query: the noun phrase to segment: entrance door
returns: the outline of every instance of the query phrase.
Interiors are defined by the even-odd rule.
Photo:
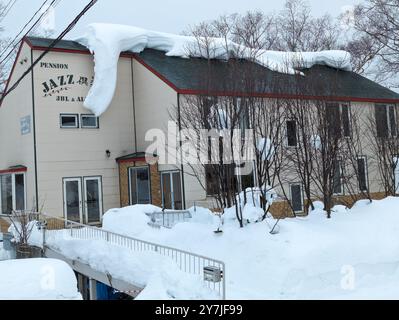
[[[130,205],[143,204],[150,204],[151,200],[150,193],[149,167],[135,167],[129,169],[130,196]]]
[[[182,196],[182,192],[181,179],[180,172],[165,172],[161,174],[162,191],[163,207],[167,209],[179,210],[183,210]]]
[[[90,224],[97,223],[101,221],[102,209],[102,196],[101,177],[85,177],[83,183],[84,181],[84,194],[85,198],[84,205],[85,219],[84,223]]]
[[[67,220],[70,220],[76,222],[82,222],[82,201],[81,178],[67,178],[69,179],[64,179],[63,183],[64,191],[64,209],[65,215]]]

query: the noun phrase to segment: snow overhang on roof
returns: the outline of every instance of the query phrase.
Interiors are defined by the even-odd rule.
[[[242,59],[240,67],[244,71],[248,64],[260,71],[264,79],[269,85],[254,89],[250,92],[234,84],[229,88],[221,87],[217,77],[224,77],[229,70],[229,64],[220,61],[227,57],[220,56],[211,60],[213,71],[216,76],[212,89],[204,85],[205,81],[198,75],[207,76],[209,60],[198,58],[189,59],[175,48],[181,48],[184,37],[154,32],[132,27],[109,25],[90,25],[88,35],[80,39],[81,44],[75,41],[62,40],[51,50],[55,51],[87,54],[94,53],[96,61],[96,80],[84,105],[97,114],[104,112],[112,100],[116,84],[116,63],[120,55],[135,59],[163,81],[179,94],[226,96],[253,96],[275,98],[327,100],[338,101],[351,101],[385,103],[399,103],[399,94],[392,91],[364,77],[349,71],[348,61],[340,62],[341,68],[325,57],[304,63],[300,82],[304,83],[313,76],[317,76],[317,82],[330,83],[332,78],[339,85],[334,88],[334,92],[324,92],[319,88],[312,87],[307,93],[309,85],[298,91],[297,82],[298,74],[274,71],[261,64]],[[52,41],[48,39],[30,37],[25,40],[34,50],[46,50]],[[294,86],[277,87],[274,82],[276,78],[283,83],[294,83]],[[104,41],[118,32],[122,33],[112,42],[104,45]],[[107,82],[101,80],[105,71],[107,75]],[[93,38],[98,33],[98,39]],[[269,55],[276,54],[268,51]],[[85,46],[91,46],[90,50]],[[174,49],[168,51],[168,47]],[[111,57],[111,63],[107,65]],[[134,35],[138,36],[135,41]],[[118,42],[123,42],[123,46]],[[278,53],[284,55],[288,53]],[[117,44],[115,49],[115,40]]]
[[[200,45],[197,38],[190,36],[184,36],[152,31],[130,26],[97,23],[89,25],[85,35],[75,40],[89,49],[94,54],[95,64],[95,75],[94,82],[83,105],[98,116],[105,112],[111,103],[115,92],[117,79],[117,63],[122,52],[126,51],[139,53],[147,49],[154,49],[164,51],[166,56],[173,57],[187,58],[191,57],[222,60],[226,61],[233,57],[237,57],[255,62],[274,71],[290,74],[297,74],[296,67],[310,68],[314,65],[321,64],[347,71],[351,70],[350,54],[344,51],[298,52],[282,52],[251,49],[222,38],[214,38],[206,39],[209,46],[206,50]]]

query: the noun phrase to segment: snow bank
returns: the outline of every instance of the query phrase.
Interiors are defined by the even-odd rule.
[[[0,262],[0,300],[83,300],[77,289],[77,281],[74,272],[65,262],[52,259],[28,259],[24,260],[12,260]]]
[[[103,217],[103,229],[107,230],[112,232],[130,236],[135,237],[150,228],[147,224],[150,222],[150,218],[145,214],[150,214],[156,212],[160,212],[163,210],[161,208],[151,205],[136,205],[118,209],[112,209],[105,213]]]
[[[346,70],[351,70],[349,53],[337,50],[333,51],[309,52],[281,52],[261,50],[254,51],[230,41],[226,42],[221,38],[211,38],[210,43],[210,49],[206,50],[200,45],[195,37],[177,35],[147,30],[131,26],[95,23],[88,26],[85,35],[75,40],[90,49],[94,53],[95,65],[95,77],[93,85],[86,98],[84,106],[98,116],[105,112],[110,104],[114,95],[117,79],[117,67],[120,54],[126,51],[137,53],[149,48],[165,51],[167,56],[181,57],[185,58],[196,57],[227,60],[232,56],[238,55],[245,59],[252,59],[255,55],[257,62],[275,71],[296,74],[295,68],[302,67],[308,68],[316,64],[322,64]]]
[[[140,238],[212,257],[226,262],[227,299],[397,299],[399,295],[399,240],[397,236],[399,232],[399,198],[388,198],[380,201],[359,201],[350,211],[340,205],[334,208],[332,219],[327,219],[321,202],[314,202],[315,210],[308,217],[284,220],[280,221],[280,233],[270,236],[267,221],[248,225],[241,230],[235,220],[235,209],[227,209],[224,216],[223,234],[215,234],[212,224],[204,223],[180,223],[172,229],[148,230],[140,234]],[[154,297],[163,298],[168,282],[160,275],[155,275],[148,283],[149,296],[145,291],[140,298]]]

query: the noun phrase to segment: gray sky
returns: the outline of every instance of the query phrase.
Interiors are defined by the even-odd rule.
[[[99,0],[95,7],[91,9],[67,37],[69,38],[80,35],[86,24],[94,22],[103,22],[127,24],[154,30],[175,33],[179,33],[189,25],[217,17],[219,15],[258,9],[267,12],[279,11],[283,6],[285,0],[202,0],[198,1],[178,0],[142,0],[138,1],[130,0]],[[8,36],[15,36],[22,27],[40,6],[43,0],[19,0],[2,23]],[[61,0],[55,12],[56,34],[66,27],[79,11],[87,4],[90,0]],[[308,0],[315,15],[321,15],[328,12],[335,16],[339,14],[344,6],[351,5],[359,2],[359,0],[334,0],[330,1]]]

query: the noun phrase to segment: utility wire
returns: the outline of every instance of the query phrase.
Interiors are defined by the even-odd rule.
[[[88,11],[96,4],[98,0],[91,0],[86,6],[74,19],[68,26],[57,38],[53,40],[51,44],[46,49],[32,64],[22,75],[13,85],[12,87],[8,89],[3,93],[1,97],[0,104],[1,105],[5,97],[18,87],[20,83],[33,69],[51,49],[55,47],[57,44],[59,42],[75,27],[78,22],[84,15]]]
[[[23,37],[16,42],[15,45],[14,43],[22,33],[23,33],[25,29],[33,20],[38,13],[39,13],[49,0],[45,0],[44,2],[31,18],[25,25],[21,30],[9,44],[0,54],[0,58],[4,57],[3,56],[12,45],[14,45],[5,57],[0,61],[0,66],[10,58],[15,49],[19,46],[21,41],[22,41]],[[54,7],[58,4],[60,0],[52,0],[52,1],[46,10],[42,13],[38,19],[29,29],[25,34],[24,36],[28,35],[33,29],[42,19],[45,16],[52,6]]]
[[[0,14],[0,24],[4,19],[9,13],[14,6],[16,4],[17,0],[10,0],[4,8],[2,12]],[[12,2],[13,2],[12,5],[11,2]],[[11,5],[10,7],[10,3]]]

